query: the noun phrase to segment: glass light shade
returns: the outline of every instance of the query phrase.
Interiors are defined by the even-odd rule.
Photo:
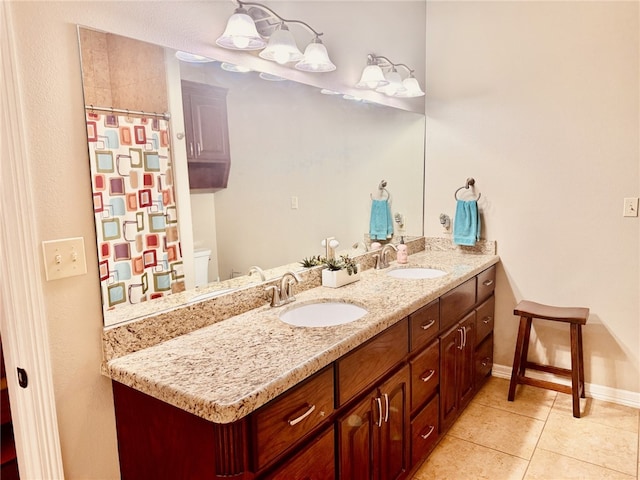
[[[367,65],[364,69],[361,76],[360,81],[356,85],[357,88],[362,88],[375,89],[389,84],[388,80],[385,79],[382,69],[377,65]]]
[[[275,61],[280,64],[285,64],[290,62],[302,60],[303,56],[296,44],[293,36],[285,24],[281,24],[279,28],[271,34],[267,47],[259,53],[260,57],[268,60]]]
[[[213,59],[195,54],[190,53],[182,51],[176,51],[175,56],[181,61],[192,63],[207,63],[216,62]]]
[[[401,97],[415,97],[424,96],[425,94],[421,89],[419,83],[415,77],[408,77],[402,82],[404,87],[406,88],[406,91],[397,93],[396,96]]]
[[[238,65],[232,64],[227,62],[223,62],[222,64],[221,62],[221,68],[226,71],[237,73],[245,73],[253,71],[250,68]]]
[[[328,53],[326,48],[318,37],[315,37],[309,45],[305,48],[304,57],[301,61],[296,64],[295,68],[302,71],[311,72],[328,72],[336,70],[336,67],[329,58]]]
[[[403,93],[407,90],[403,83],[400,74],[394,70],[384,75],[385,78],[389,83],[385,86],[380,87],[375,90],[385,94],[388,96],[397,96]]]
[[[216,40],[216,44],[224,48],[236,50],[256,50],[264,48],[266,44],[265,40],[258,34],[254,21],[243,8],[238,8],[229,19],[224,33]]]

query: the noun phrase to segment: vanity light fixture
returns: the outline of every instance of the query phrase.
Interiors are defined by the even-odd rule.
[[[362,73],[360,80],[356,85],[357,88],[370,89],[386,94],[388,96],[408,98],[421,96],[425,95],[413,74],[414,70],[409,67],[405,64],[392,62],[386,57],[379,55],[369,54],[367,57],[367,64]],[[396,67],[404,67],[409,73],[408,77],[403,80],[398,72]]]
[[[282,64],[297,62],[295,68],[302,71],[313,72],[329,72],[335,70],[336,66],[330,60],[326,48],[320,39],[322,34],[303,21],[283,18],[268,7],[259,3],[236,0],[238,5],[234,13],[229,19],[224,33],[216,40],[216,44],[224,48],[239,50],[263,50],[258,54],[262,58]],[[304,54],[299,50],[292,34],[289,30],[288,24],[297,24],[304,27],[313,34],[313,38],[305,49]],[[272,29],[277,22],[277,28]]]

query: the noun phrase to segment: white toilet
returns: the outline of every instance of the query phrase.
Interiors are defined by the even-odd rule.
[[[196,249],[194,252],[195,278],[195,286],[198,287],[207,285],[209,283],[208,272],[209,262],[211,255],[211,249]]]

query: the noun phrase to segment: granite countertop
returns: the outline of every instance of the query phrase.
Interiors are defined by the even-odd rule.
[[[405,267],[418,266],[436,268],[447,271],[447,275],[434,279],[398,279],[385,275],[389,270],[401,266],[392,261],[389,268],[382,270],[369,269],[361,272],[361,280],[337,289],[319,286],[296,294],[296,301],[281,307],[264,306],[138,351],[109,360],[103,372],[114,380],[213,422],[228,423],[241,419],[272,399],[434,299],[499,261],[497,255],[468,254],[457,251],[424,251],[411,255]],[[367,309],[369,313],[355,322],[331,327],[309,328],[289,326],[277,317],[280,313],[305,302],[340,300],[354,303]]]

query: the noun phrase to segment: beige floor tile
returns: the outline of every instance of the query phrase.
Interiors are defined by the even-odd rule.
[[[521,480],[529,463],[525,460],[446,435],[420,469],[411,480],[470,480],[479,479],[502,480]]]
[[[473,399],[473,403],[477,403],[542,420],[546,420],[557,396],[557,392],[525,385],[517,385],[515,400],[512,403],[507,400],[509,385],[509,380],[500,378],[491,377]]]
[[[535,451],[523,480],[547,480],[551,479],[558,480],[634,480],[638,477],[634,475],[628,475],[596,465],[552,452],[540,449]]]
[[[449,435],[528,460],[530,460],[545,423],[540,420],[475,403],[471,403],[461,415],[448,432]]]
[[[612,427],[638,433],[640,413],[638,409],[591,398],[581,399],[581,417],[590,422],[595,422]],[[572,415],[572,397],[567,394],[558,394],[555,402],[553,406],[553,411],[563,412]]]
[[[558,453],[630,475],[637,475],[638,456],[638,434],[591,421],[585,421],[587,417],[576,419],[566,412],[551,411],[538,445],[539,448]]]

